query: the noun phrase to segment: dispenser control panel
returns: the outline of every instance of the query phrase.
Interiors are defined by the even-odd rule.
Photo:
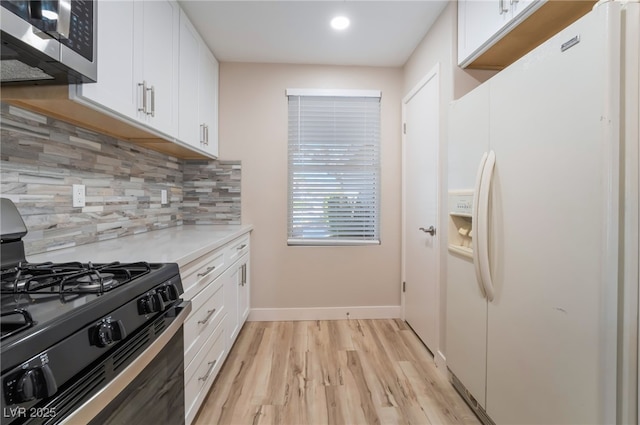
[[[463,190],[459,191],[449,191],[449,251],[468,258],[473,258],[473,238],[474,234],[473,229],[472,213],[474,192],[471,190]]]
[[[472,212],[473,200],[473,193],[451,193],[450,198],[450,203],[451,213],[463,215],[463,214],[471,216]]]

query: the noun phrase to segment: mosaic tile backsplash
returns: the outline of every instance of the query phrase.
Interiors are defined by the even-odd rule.
[[[17,108],[0,102],[0,196],[12,199],[22,215],[29,232],[25,239],[26,254],[33,254],[185,224],[240,224],[240,179],[241,169],[239,161],[185,161],[57,120]],[[81,184],[86,186],[86,207],[72,208],[72,184]],[[161,199],[161,190],[167,190],[168,203],[163,205]]]
[[[230,224],[240,224],[240,189],[241,167],[239,161],[210,161],[190,160],[185,165],[183,176],[183,220],[185,224],[213,224],[223,222]]]

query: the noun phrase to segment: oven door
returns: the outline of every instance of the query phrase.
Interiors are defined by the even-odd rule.
[[[187,301],[182,303],[177,314],[159,338],[154,342],[116,377],[90,399],[65,417],[60,424],[92,424],[96,425],[113,424],[183,424],[185,419],[184,394],[184,369],[183,324],[191,309],[191,303]]]

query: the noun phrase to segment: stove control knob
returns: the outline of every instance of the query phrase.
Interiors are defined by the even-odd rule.
[[[157,291],[162,297],[164,302],[168,302],[178,300],[179,296],[178,290],[175,284],[170,283],[159,288]]]
[[[93,342],[97,347],[105,347],[123,339],[126,337],[126,331],[121,321],[104,321],[95,327]]]
[[[57,386],[55,379],[51,370],[47,364],[41,366],[26,370],[18,377],[16,384],[16,402],[20,403],[38,399],[43,399],[51,396],[55,394],[57,390]]]
[[[165,307],[165,304],[162,296],[158,293],[146,295],[138,300],[138,308],[139,314],[144,315],[163,311]]]

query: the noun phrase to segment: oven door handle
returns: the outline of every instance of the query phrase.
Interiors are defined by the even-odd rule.
[[[113,401],[153,360],[180,329],[192,309],[191,301],[185,301],[175,308],[178,312],[175,318],[162,334],[139,356],[102,389],[62,421],[60,425],[69,425],[81,423],[88,423]]]

